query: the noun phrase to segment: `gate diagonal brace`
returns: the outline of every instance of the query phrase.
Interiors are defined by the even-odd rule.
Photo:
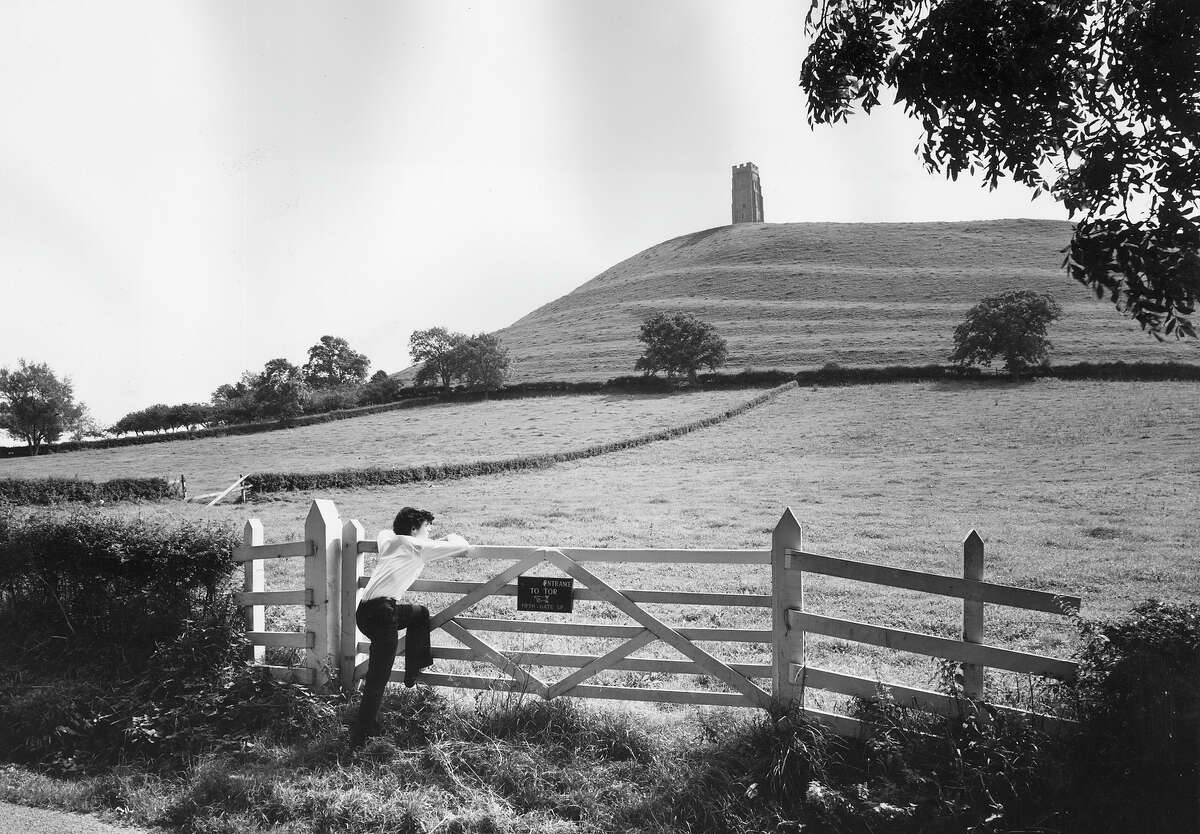
[[[542,552],[542,557],[585,585],[599,597],[612,604],[651,631],[656,637],[679,651],[692,660],[707,673],[721,680],[744,695],[753,704],[769,710],[771,706],[771,696],[745,677],[720,661],[641,608],[618,591],[555,549],[547,549]]]
[[[538,678],[527,672],[500,652],[457,623],[450,621],[442,625],[443,630],[484,657],[502,671],[508,674],[521,685],[522,691],[534,693],[548,700],[549,696],[546,684]]]
[[[614,649],[564,678],[550,687],[545,698],[549,700],[559,696],[568,694],[578,685],[648,644],[654,642],[659,638],[647,629]]]
[[[506,585],[517,576],[531,569],[547,559],[544,549],[539,549],[525,559],[515,563],[502,572],[431,617],[430,624],[430,631],[440,628],[467,609]],[[399,638],[397,652],[402,652],[405,645],[405,638]]]

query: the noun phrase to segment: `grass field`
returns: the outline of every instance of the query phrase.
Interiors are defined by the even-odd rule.
[[[393,467],[461,462],[562,451],[628,438],[719,413],[752,397],[753,391],[732,390],[666,395],[636,395],[616,394],[546,397],[426,406],[267,433],[92,450],[0,460],[0,477],[76,477],[92,480],[139,476],[187,477],[191,494],[227,486],[243,473],[258,471],[319,472],[370,466]]]
[[[459,531],[475,543],[502,544],[766,549],[782,509],[790,505],[804,527],[808,550],[946,574],[961,572],[961,538],[974,527],[986,541],[988,580],[1083,596],[1087,616],[1114,616],[1146,596],[1192,601],[1200,596],[1193,538],[1200,468],[1193,441],[1200,433],[1200,384],[1038,381],[1028,384],[903,384],[797,390],[722,426],[652,446],[532,473],[313,496],[297,495],[246,507],[197,508],[177,505],[139,510],[226,519],[239,526],[250,514],[263,519],[268,541],[300,537],[310,497],[333,498],[344,518],[357,518],[372,532],[386,526],[401,503],[427,507],[437,514],[441,531]],[[961,625],[961,610],[949,599],[814,579],[807,601],[816,612],[954,637]],[[596,565],[597,573],[621,587],[765,593],[770,588],[767,570],[693,566]],[[820,666],[927,685],[934,665],[926,658],[820,639],[813,642],[812,661]],[[988,643],[1066,657],[1071,649],[1071,631],[1059,618],[988,606]],[[762,627],[768,622],[766,610],[651,605],[674,624]],[[490,635],[510,650],[590,653],[615,644],[548,637]],[[454,561],[432,564],[426,578],[485,578],[501,568],[497,563]],[[765,647],[723,643],[720,656],[742,662],[767,662]],[[573,621],[625,621],[609,606],[581,601]],[[494,598],[472,610],[480,616],[516,616],[512,598]],[[601,681],[653,686],[654,676],[613,672]],[[295,587],[299,577],[276,571],[267,582],[276,588]],[[282,627],[299,621],[285,609],[270,609],[271,620]],[[430,597],[431,608],[447,600]]]
[[[683,235],[639,252],[497,333],[515,359],[516,379],[603,379],[630,371],[639,353],[638,326],[649,315],[662,309],[685,310],[711,322],[729,344],[729,367],[780,367],[795,370],[835,362],[846,365],[924,364],[945,361],[953,346],[952,333],[968,308],[984,297],[1012,288],[1050,292],[1064,308],[1065,317],[1051,326],[1052,361],[1062,364],[1081,361],[1200,361],[1198,342],[1159,344],[1116,311],[1110,302],[1095,300],[1088,289],[1068,279],[1062,267],[1063,252],[1071,236],[1070,224],[1058,221],[1003,220],[957,223],[834,224],[830,223],[740,224]]]

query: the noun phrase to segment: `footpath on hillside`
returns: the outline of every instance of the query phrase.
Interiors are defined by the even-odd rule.
[[[0,802],[0,832],[26,832],[26,834],[150,834],[146,829],[113,826],[103,822],[92,816],[39,808],[33,808]]]

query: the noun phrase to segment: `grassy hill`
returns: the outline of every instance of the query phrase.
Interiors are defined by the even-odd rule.
[[[1200,361],[1200,344],[1159,344],[1064,273],[1062,251],[1070,239],[1070,223],[1038,220],[1004,220],[979,222],[856,224],[817,223],[741,224],[700,231],[660,243],[608,269],[570,293],[539,308],[498,333],[514,359],[513,380],[600,379],[631,372],[640,350],[636,339],[639,323],[650,313],[665,309],[690,311],[714,324],[729,343],[729,367],[818,367],[830,361],[848,365],[923,364],[944,361],[952,347],[952,331],[967,309],[983,297],[1008,289],[1027,288],[1050,292],[1064,307],[1066,317],[1051,327],[1052,361]]]

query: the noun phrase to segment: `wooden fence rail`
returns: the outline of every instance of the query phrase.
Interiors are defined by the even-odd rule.
[[[431,685],[522,693],[549,699],[560,696],[751,707],[780,711],[793,703],[840,732],[854,735],[863,729],[855,719],[805,704],[805,693],[811,689],[867,699],[875,697],[881,682],[807,664],[805,635],[819,635],[961,662],[965,694],[980,701],[985,696],[987,667],[1058,678],[1072,678],[1078,667],[1070,661],[990,645],[985,642],[985,603],[1060,614],[1081,608],[1080,597],[984,582],[983,542],[973,530],[964,541],[964,569],[962,577],[940,575],[805,552],[801,528],[788,508],[773,532],[770,550],[617,549],[473,546],[471,559],[509,563],[482,581],[418,580],[411,590],[457,597],[431,616],[431,626],[454,638],[459,646],[434,646],[434,660],[492,665],[501,677],[433,671],[422,674],[421,681]],[[364,557],[379,550],[356,520],[342,523],[332,502],[318,498],[309,511],[303,540],[265,545],[261,522],[250,520],[233,558],[244,565],[244,587],[235,600],[246,607],[248,631],[257,662],[263,663],[268,645],[305,650],[300,667],[267,666],[276,676],[293,677],[322,690],[336,674],[347,691],[364,675],[369,644],[356,629],[355,612],[367,580]],[[805,575],[820,575],[962,599],[963,638],[955,639],[817,614],[804,608]],[[517,578],[545,564],[576,581],[571,599],[609,604],[627,618],[628,623],[574,622],[470,616],[469,609],[487,598],[518,596]],[[771,593],[723,593],[614,587],[584,565],[608,563],[771,566]],[[771,610],[771,628],[679,627],[643,607],[647,605],[696,605]],[[623,640],[602,654],[511,650],[490,644],[489,632]],[[710,677],[725,689],[658,689],[597,684],[591,679],[607,670]],[[944,715],[956,715],[963,703],[946,694],[884,682],[896,703]],[[265,591],[264,562],[283,558],[305,559],[305,588],[297,590]],[[701,644],[759,643],[771,646],[771,663],[727,663]],[[266,632],[264,607],[295,604],[305,608],[305,630],[300,632]],[[679,658],[637,656],[637,652],[657,642],[677,651]],[[1055,719],[1007,707],[997,709],[1054,725]],[[559,680],[543,680],[544,669],[568,670]],[[404,672],[396,670],[391,679],[401,681]]]

